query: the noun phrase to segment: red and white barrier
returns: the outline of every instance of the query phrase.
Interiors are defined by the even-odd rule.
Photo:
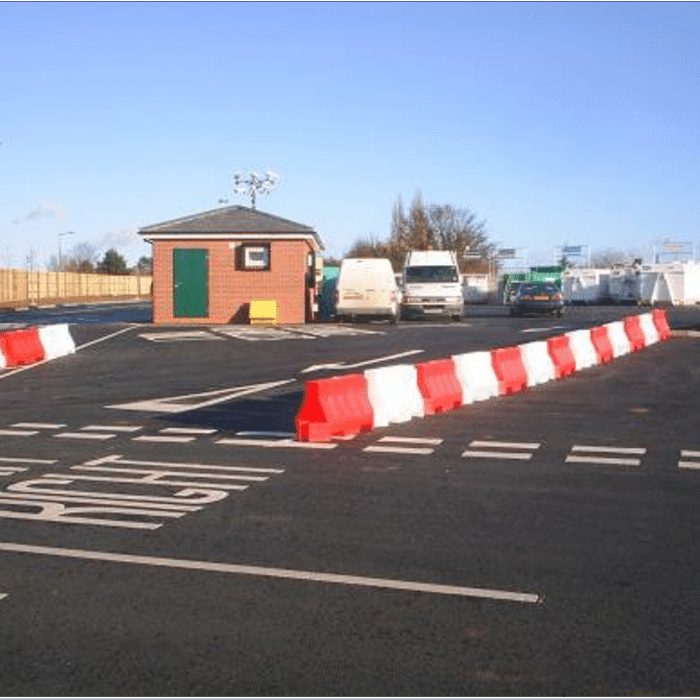
[[[477,351],[452,356],[455,368],[455,373],[462,389],[462,405],[467,405],[477,401],[485,400],[499,395],[499,382],[494,370],[490,351]]]
[[[594,366],[599,363],[598,356],[595,348],[591,339],[590,329],[582,329],[569,332],[565,334],[569,340],[569,346],[574,357],[576,365],[576,371]]]
[[[49,360],[55,359],[76,352],[76,347],[69,331],[68,324],[57,324],[49,326],[39,327],[38,331],[39,335],[39,339],[44,350],[44,359]]]
[[[47,326],[21,328],[0,332],[0,369],[29,365],[47,360],[51,360],[76,352],[76,347],[66,323]]]
[[[415,417],[424,417],[423,399],[418,388],[416,367],[407,363],[380,368],[365,370],[364,374],[367,382],[369,400],[374,412],[374,427],[386,427],[391,423],[399,423],[406,422]]]
[[[623,320],[610,323],[604,325],[608,328],[608,335],[613,351],[613,356],[616,358],[629,353],[631,351],[629,339],[625,331]]]
[[[604,362],[669,338],[671,333],[663,310],[650,312],[592,328],[577,330],[547,339],[504,348],[466,353],[413,365],[399,365],[367,370],[362,374],[347,375],[306,382],[303,404],[296,418],[298,441],[329,441],[334,436],[345,436],[451,409],[504,394],[509,394]],[[47,344],[47,352],[75,352],[75,347],[66,335],[67,328],[42,333],[45,338],[53,337],[54,345]]]
[[[541,384],[556,378],[556,372],[551,358],[549,354],[546,341],[533,341],[519,346],[523,363],[525,367],[528,379],[528,386],[530,387]]]
[[[648,313],[639,315],[639,321],[642,332],[644,334],[646,347],[659,342],[659,333],[654,322],[652,313]]]

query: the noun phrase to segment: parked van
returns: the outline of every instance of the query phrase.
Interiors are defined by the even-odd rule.
[[[400,303],[399,290],[390,260],[382,258],[347,258],[342,261],[335,294],[335,320],[354,320],[359,317],[368,318],[387,318],[395,324],[400,314]]]
[[[403,285],[402,314],[405,318],[426,317],[436,315],[448,316],[457,321],[461,320],[464,309],[464,301],[456,255],[451,251],[430,250],[432,251],[410,251],[406,257],[403,270]]]

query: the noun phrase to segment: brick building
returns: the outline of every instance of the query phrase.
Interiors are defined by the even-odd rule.
[[[230,206],[141,228],[138,233],[152,245],[153,263],[153,323],[248,323],[251,300],[275,300],[277,304],[277,323],[303,323],[310,320],[314,301],[315,267],[316,258],[324,248],[321,237],[310,227],[243,206]]]

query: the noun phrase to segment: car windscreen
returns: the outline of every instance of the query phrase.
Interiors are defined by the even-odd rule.
[[[452,266],[411,266],[404,269],[406,283],[451,283],[458,282],[458,276],[456,268]]]

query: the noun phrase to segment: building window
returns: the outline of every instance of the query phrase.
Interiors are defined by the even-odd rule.
[[[270,270],[270,244],[244,243],[238,246],[238,268],[242,270],[248,270],[265,271]]]

